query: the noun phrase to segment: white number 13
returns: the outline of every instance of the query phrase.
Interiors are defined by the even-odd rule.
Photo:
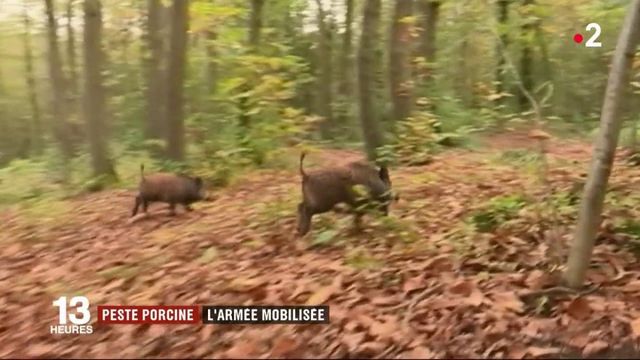
[[[89,300],[83,296],[74,296],[69,302],[69,307],[76,307],[76,314],[69,314],[68,317],[71,322],[76,325],[84,325],[90,321]],[[67,297],[63,296],[52,302],[54,307],[55,306],[59,308],[59,324],[63,325],[67,323],[67,309],[66,298]],[[82,315],[78,318],[77,314]]]
[[[596,41],[599,37],[601,33],[601,28],[599,24],[597,23],[591,23],[587,25],[586,30],[588,31],[595,30],[595,32],[589,39],[585,44],[586,47],[601,47],[602,45],[601,43]]]

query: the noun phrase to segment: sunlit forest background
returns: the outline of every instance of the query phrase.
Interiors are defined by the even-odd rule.
[[[637,150],[637,124],[640,117],[640,0],[0,0],[0,348],[0,358],[62,357],[311,358],[547,358],[637,358],[640,333],[640,157]],[[97,325],[96,304],[149,305],[330,305],[329,325]],[[338,212],[317,213],[308,233],[300,234],[299,215],[311,212],[300,186],[312,171],[325,166],[340,185],[318,189],[316,198],[349,195],[359,167],[339,167],[366,158],[377,166],[362,182],[394,196],[387,216],[367,211],[359,228],[352,226],[352,217]],[[187,211],[154,203],[148,212],[140,188],[152,183],[150,173],[159,171],[202,177],[208,195]],[[51,302],[63,296],[85,295],[91,302],[93,335],[51,335],[47,330],[60,319]],[[172,177],[167,190],[198,193],[196,178]],[[584,46],[595,35],[601,47]]]
[[[223,186],[246,167],[283,167],[283,148],[304,144],[368,149],[369,154],[389,161],[422,162],[441,146],[468,146],[477,132],[497,131],[535,121],[532,104],[518,87],[520,82],[540,104],[542,120],[551,128],[590,133],[597,123],[611,54],[627,1],[356,1],[275,0],[271,1],[177,1],[175,10],[168,1],[103,1],[99,2],[4,0],[0,4],[0,178],[3,182],[0,199],[3,204],[53,191],[97,190],[114,183],[131,184],[142,161],[164,169],[190,169],[203,174],[214,186]],[[574,32],[591,37],[584,27],[591,22],[600,23],[602,48],[587,48],[572,41]],[[629,100],[624,115],[635,122],[640,102]]]

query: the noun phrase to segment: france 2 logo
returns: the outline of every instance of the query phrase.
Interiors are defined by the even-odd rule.
[[[89,309],[90,304],[88,298],[84,296],[73,296],[67,304],[67,296],[62,296],[53,302],[52,305],[58,308],[58,325],[54,325],[50,326],[50,334],[93,334],[93,329],[91,325],[86,325],[90,322],[91,316]],[[74,308],[76,312],[70,313],[68,312],[69,308]],[[68,326],[68,321],[72,323]]]

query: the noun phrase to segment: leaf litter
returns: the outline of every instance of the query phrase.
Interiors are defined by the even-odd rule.
[[[473,357],[534,358],[617,355],[623,357],[639,357],[633,345],[640,336],[640,266],[631,250],[623,246],[628,238],[604,226],[595,249],[589,279],[599,289],[587,295],[545,292],[556,285],[557,273],[549,260],[541,234],[548,230],[530,211],[521,211],[496,231],[480,234],[469,229],[468,217],[497,196],[527,193],[535,198],[538,194],[528,174],[506,164],[493,166],[486,158],[523,143],[507,136],[492,142],[492,146],[477,152],[454,150],[435,156],[432,164],[392,170],[394,185],[404,196],[392,209],[392,216],[410,221],[420,238],[406,242],[376,221],[364,235],[350,235],[340,226],[316,230],[322,241],[312,248],[298,244],[312,239],[295,239],[295,209],[271,215],[250,204],[285,202],[298,184],[291,171],[259,171],[220,192],[216,202],[195,205],[196,211],[169,218],[157,207],[151,207],[152,216],[130,222],[127,216],[133,198],[105,191],[70,201],[68,221],[58,224],[35,224],[17,211],[1,215],[5,224],[2,239],[0,274],[0,340],[2,357],[177,357],[256,358],[364,357],[393,358]],[[82,291],[93,304],[251,304],[280,305],[329,304],[333,321],[329,325],[191,326],[98,326],[93,319],[93,336],[45,336],[48,326],[56,323],[57,315],[50,302],[62,292]],[[550,181],[555,189],[567,189],[583,169],[573,163],[588,164],[590,145],[549,140]],[[610,183],[622,188],[640,176],[640,171],[618,160]],[[350,266],[349,255],[364,253],[376,266]],[[329,150],[326,158],[333,162],[354,155],[340,150]],[[568,214],[558,225],[571,226],[575,219]],[[339,215],[326,214],[326,220],[340,219]],[[28,241],[36,234],[47,241]],[[380,240],[393,235],[394,242]],[[547,311],[536,311],[543,303]]]

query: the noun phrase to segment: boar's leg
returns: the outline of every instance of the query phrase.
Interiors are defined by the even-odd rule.
[[[175,216],[176,214],[176,204],[174,203],[170,203],[169,207],[170,215],[171,216]]]
[[[364,214],[360,211],[354,211],[353,226],[353,232],[356,233],[360,233],[362,230],[362,218]]]
[[[297,211],[298,213],[298,223],[297,230],[299,236],[304,236],[309,232],[311,225],[311,220],[314,213],[303,203],[299,203]]]
[[[136,215],[141,204],[143,202],[140,196],[138,194],[135,199],[135,203],[133,209],[131,217],[135,216]],[[145,210],[146,212],[146,209]]]
[[[147,213],[148,207],[149,205],[149,201],[143,199],[142,202],[142,206],[144,214],[145,213]]]

